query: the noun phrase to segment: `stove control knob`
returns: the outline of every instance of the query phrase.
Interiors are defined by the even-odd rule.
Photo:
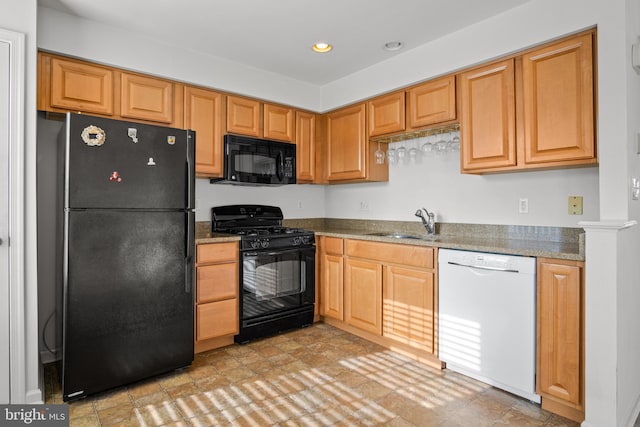
[[[262,248],[266,248],[268,247],[270,242],[269,239],[262,239],[260,242],[260,243],[262,247]]]
[[[310,237],[308,236],[302,236],[301,239],[303,244],[305,244],[305,245],[310,243]]]
[[[301,238],[298,236],[297,236],[293,238],[293,245],[299,245],[303,242],[301,242]]]
[[[256,249],[259,248],[260,244],[260,241],[258,240],[252,240],[250,243],[252,249]]]

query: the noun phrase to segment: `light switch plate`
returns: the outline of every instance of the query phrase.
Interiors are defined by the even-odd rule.
[[[583,197],[581,196],[569,196],[568,201],[568,211],[569,215],[582,215],[583,213]]]

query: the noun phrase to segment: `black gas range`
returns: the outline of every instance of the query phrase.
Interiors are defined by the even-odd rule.
[[[212,231],[219,233],[227,233],[240,236],[240,332],[235,338],[235,342],[244,343],[253,339],[276,334],[288,330],[310,325],[313,321],[315,297],[315,238],[313,232],[299,228],[283,227],[283,213],[279,207],[260,205],[226,205],[212,208]]]

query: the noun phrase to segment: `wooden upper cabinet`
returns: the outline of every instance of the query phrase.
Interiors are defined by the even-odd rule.
[[[368,153],[366,130],[366,104],[362,103],[352,106],[343,108],[327,114],[327,156],[326,163],[328,180],[333,181],[363,179],[366,177],[366,164]]]
[[[413,129],[455,120],[456,118],[456,94],[455,75],[445,77],[436,79],[412,88],[407,91],[408,128]]]
[[[92,113],[110,116],[114,115],[114,70],[109,68],[68,59],[63,59],[40,53],[39,70],[40,76],[39,81],[38,108],[42,110],[53,111],[61,110],[88,113]]]
[[[223,140],[224,130],[223,126],[224,108],[224,95],[210,90],[185,86],[185,127],[196,131],[196,157],[196,175],[202,177],[221,177],[223,173],[223,151],[224,145]]]
[[[264,114],[263,121],[264,125],[263,130],[263,137],[267,139],[279,140],[286,142],[294,142],[295,113],[293,108],[264,103],[263,108]]]
[[[465,72],[460,75],[461,109],[460,117],[462,166],[462,171],[472,171],[480,169],[515,166],[517,161],[516,152],[516,141],[515,74],[514,59],[509,59]]]
[[[583,159],[595,159],[593,79],[592,34],[589,33],[543,47],[525,54],[522,59],[523,85],[525,163],[552,162]]]
[[[537,274],[537,379],[536,390],[542,397],[542,406],[544,410],[551,404],[554,412],[578,422],[584,420],[583,391],[584,360],[583,325],[583,263],[560,260],[538,258]],[[565,406],[559,409],[558,404]]]
[[[402,131],[405,129],[405,92],[401,91],[370,100],[367,104],[369,119],[368,118],[369,128],[369,136],[372,137]]]
[[[247,98],[228,95],[227,101],[226,129],[228,133],[240,134],[255,137],[262,137],[262,105],[260,101]]]
[[[169,124],[174,123],[174,107],[173,103],[174,99],[173,83],[169,81],[147,76],[122,72],[121,75],[121,116],[124,118],[145,120]]]
[[[297,157],[296,164],[297,182],[314,182],[316,175],[316,115],[311,113],[296,111],[296,117],[295,130],[296,136],[295,140],[296,146],[296,155]]]

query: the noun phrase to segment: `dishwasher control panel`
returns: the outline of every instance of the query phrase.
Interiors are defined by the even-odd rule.
[[[440,262],[445,262],[450,264],[473,268],[501,271],[516,272],[526,274],[535,274],[535,268],[535,258],[529,257],[477,252],[451,250],[441,251],[440,252]]]

